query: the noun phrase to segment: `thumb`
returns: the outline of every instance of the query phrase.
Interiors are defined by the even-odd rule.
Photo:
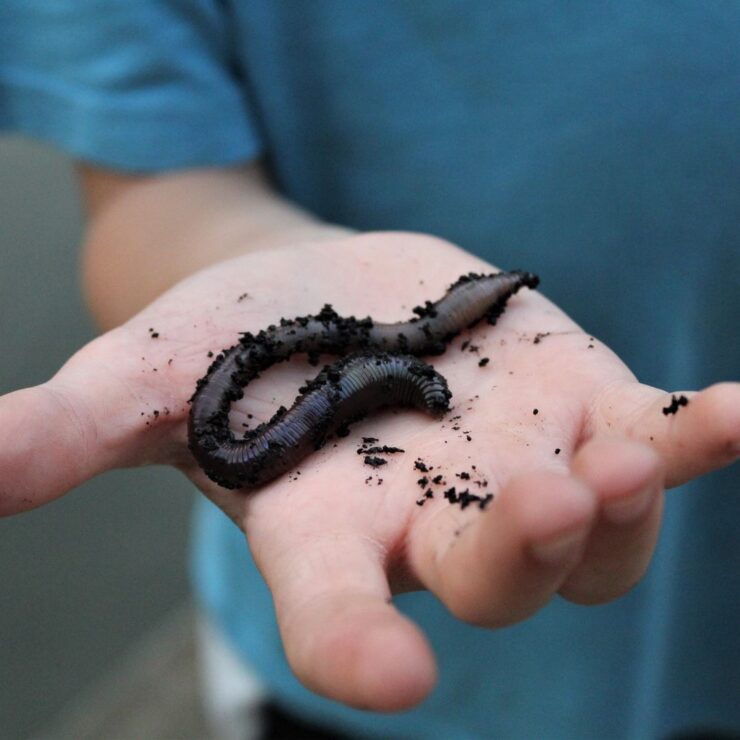
[[[68,492],[94,476],[112,468],[162,462],[176,445],[171,444],[173,431],[184,412],[161,418],[159,410],[149,414],[140,410],[142,403],[132,404],[133,391],[124,374],[111,374],[82,353],[70,361],[53,379],[41,385],[16,391],[0,398],[0,516],[15,514],[43,505]]]
[[[81,399],[68,391],[57,388],[51,383],[17,391],[0,398],[0,516],[18,513],[41,505],[56,498],[105,469],[106,465],[105,455],[100,454],[104,444],[95,419]]]

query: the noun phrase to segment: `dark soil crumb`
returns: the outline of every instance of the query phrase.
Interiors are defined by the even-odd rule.
[[[368,455],[364,459],[364,464],[368,465],[372,467],[379,467],[383,465],[387,464],[387,460],[377,457],[373,457]]]
[[[427,489],[424,494],[424,496],[419,499],[416,500],[416,504],[421,507],[426,501],[427,500],[433,498],[433,493],[431,489]]]
[[[417,459],[414,464],[414,468],[424,473],[429,472],[430,468],[420,459]]]
[[[538,408],[534,408],[532,413],[534,414],[532,415],[537,415],[539,413],[539,409]]]
[[[237,302],[240,302],[250,297],[248,293],[246,292],[242,294],[237,298]]]
[[[425,476],[417,480],[417,484],[422,488],[426,488],[429,483],[429,478]]]
[[[160,336],[159,332],[155,331],[154,329],[150,327],[149,330],[150,338],[155,339],[159,337]]]
[[[383,446],[361,447],[357,449],[357,454],[388,454],[403,453],[406,451],[400,448],[384,445]]]
[[[590,344],[586,347],[589,349],[593,349],[594,347],[594,345],[592,344]]]
[[[464,471],[456,474],[456,477],[460,478],[462,480],[470,480],[470,474]]]
[[[467,436],[466,434],[466,439],[469,443],[470,442],[472,441],[472,437],[469,434]]]
[[[556,448],[554,452],[555,455],[559,455],[561,451],[561,449],[560,448]]]
[[[437,316],[437,311],[432,301],[426,300],[423,306],[420,305],[413,308],[412,311],[415,314],[420,318],[424,318],[426,317],[433,318]]]
[[[212,358],[214,355],[213,351],[208,351],[207,356],[208,358]]]
[[[484,357],[478,362],[478,366],[481,367],[485,367],[490,362],[490,358],[486,357]]]
[[[443,483],[443,474],[439,474],[433,478],[432,481],[435,484],[439,485]]]
[[[468,339],[462,342],[460,349],[461,351],[465,351],[468,347],[470,344],[470,340]]]
[[[173,362],[173,358],[168,359],[168,363],[167,361],[168,366],[172,364]]]
[[[493,499],[493,494],[488,493],[481,499],[479,503],[479,508],[484,511]]]
[[[667,416],[668,415],[676,414],[680,407],[688,405],[689,400],[686,396],[682,395],[678,396],[672,394],[670,405],[662,409],[662,413]]]
[[[535,336],[533,340],[533,344],[539,344],[542,340],[543,339],[550,335],[551,332],[540,332],[535,335]]]
[[[367,436],[369,437],[362,437],[362,442],[365,444],[371,444],[379,442],[378,438]]]
[[[472,504],[477,504],[480,510],[484,510],[493,498],[493,494],[487,493],[482,496],[472,493],[467,489],[459,492],[453,487],[444,492],[444,497],[452,504],[458,504],[463,510]]]

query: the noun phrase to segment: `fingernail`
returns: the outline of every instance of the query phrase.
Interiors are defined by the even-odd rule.
[[[588,532],[579,529],[548,541],[534,543],[529,547],[535,558],[548,566],[557,566],[571,559],[582,546]]]
[[[656,491],[650,489],[644,489],[628,496],[618,498],[608,503],[604,504],[603,512],[605,517],[613,524],[626,524],[634,522],[638,519],[646,512],[653,500]]]

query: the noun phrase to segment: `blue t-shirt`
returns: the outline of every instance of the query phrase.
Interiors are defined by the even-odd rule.
[[[740,4],[734,0],[492,2],[293,0],[5,0],[0,8],[0,124],[49,140],[76,156],[104,166],[141,171],[231,163],[264,156],[282,192],[321,217],[360,229],[405,229],[432,232],[506,267],[522,266],[540,273],[546,294],[619,353],[642,381],[667,388],[695,387],[739,376],[740,351]],[[396,603],[428,633],[440,661],[441,679],[433,695],[416,710],[390,716],[359,712],[318,697],[299,685],[284,661],[269,594],[244,547],[242,534],[206,501],[198,507],[194,561],[195,585],[202,601],[285,706],[359,736],[427,738],[660,738],[682,729],[740,729],[740,482],[737,466],[670,493],[659,548],[647,578],[628,595],[609,605],[585,609],[559,600],[523,624],[493,632],[458,623],[428,594],[403,595]]]

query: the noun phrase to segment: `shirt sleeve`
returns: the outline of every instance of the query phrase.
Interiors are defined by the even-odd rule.
[[[253,159],[262,152],[262,143],[247,93],[234,71],[233,50],[226,4],[218,0],[0,0],[0,129],[21,132],[47,141],[82,160],[117,169],[146,172],[188,167],[223,165]]]

